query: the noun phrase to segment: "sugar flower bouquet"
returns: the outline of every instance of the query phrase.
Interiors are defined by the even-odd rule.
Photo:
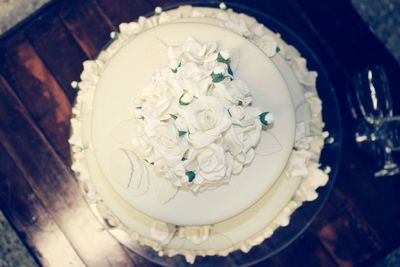
[[[133,147],[140,158],[154,166],[156,174],[170,180],[174,186],[189,189],[195,192],[229,182],[231,175],[240,173],[245,165],[250,164],[255,155],[255,148],[259,142],[263,125],[271,124],[273,119],[272,114],[268,112],[262,112],[256,107],[252,106],[252,95],[246,84],[235,76],[230,64],[230,53],[225,50],[218,51],[216,42],[200,43],[191,37],[178,46],[168,47],[169,66],[157,70],[154,74],[151,81],[141,91],[135,102],[135,134],[132,140]]]

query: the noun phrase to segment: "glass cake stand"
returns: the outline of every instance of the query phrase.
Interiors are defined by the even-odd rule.
[[[289,225],[285,227],[278,228],[271,237],[267,239],[261,244],[252,248],[247,254],[240,251],[233,252],[227,257],[213,256],[201,257],[197,257],[194,266],[247,266],[255,264],[275,255],[288,246],[302,234],[309,226],[313,221],[327,200],[333,187],[338,170],[341,155],[342,143],[342,132],[340,115],[334,89],[323,66],[317,57],[309,47],[304,43],[300,37],[282,23],[271,17],[256,10],[236,4],[229,4],[228,7],[233,9],[238,12],[242,12],[253,17],[273,31],[281,33],[287,43],[296,47],[307,60],[309,68],[318,72],[317,87],[318,93],[323,103],[323,117],[326,125],[324,130],[329,132],[330,137],[322,152],[320,162],[322,166],[329,166],[331,169],[330,178],[326,186],[318,189],[319,198],[311,202],[306,202],[292,214]],[[152,249],[146,246],[142,246],[137,242],[125,239],[123,234],[119,235],[117,231],[112,234],[123,244],[128,244],[129,248],[149,261],[162,266],[172,266],[176,267],[189,265],[183,256],[179,256],[169,257],[165,256],[161,257]],[[164,10],[175,8],[179,5],[188,4],[195,6],[218,7],[220,1],[198,1],[194,2],[186,2],[163,7]],[[154,14],[144,14],[149,16]]]

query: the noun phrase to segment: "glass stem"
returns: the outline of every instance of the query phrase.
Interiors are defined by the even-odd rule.
[[[379,129],[381,124],[379,123],[374,125],[375,130],[373,134],[372,132],[371,138],[376,140],[379,139],[380,144],[382,147],[384,151],[384,164],[383,169],[388,170],[392,169],[397,167],[397,164],[394,162],[392,154],[392,150],[387,144],[385,139],[387,139],[384,137],[379,135]]]
[[[392,152],[391,148],[386,145],[383,142],[384,148],[384,156],[385,158],[384,169],[390,169],[396,166],[396,164],[393,159]]]

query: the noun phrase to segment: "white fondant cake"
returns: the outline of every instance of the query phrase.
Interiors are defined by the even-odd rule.
[[[192,263],[196,256],[225,255],[237,249],[247,251],[270,236],[277,227],[288,225],[290,214],[304,202],[317,198],[316,188],[326,184],[328,177],[319,167],[319,156],[324,143],[323,124],[321,114],[322,106],[315,87],[317,73],[307,70],[306,61],[295,48],[285,43],[281,38],[248,16],[224,9],[182,6],[166,12],[158,12],[150,18],[139,17],[138,22],[120,24],[120,32],[111,34],[114,40],[94,61],[85,61],[80,83],[73,83],[80,90],[73,110],[71,143],[73,156],[73,169],[94,212],[108,224],[112,223],[111,233],[117,229],[126,236],[120,241],[129,246],[131,238],[158,251],[160,255],[183,255]],[[271,112],[275,121],[269,124]]]

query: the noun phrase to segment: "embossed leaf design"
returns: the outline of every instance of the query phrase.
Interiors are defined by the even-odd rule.
[[[257,155],[262,156],[268,156],[278,152],[282,150],[282,146],[278,140],[273,134],[268,131],[262,131],[261,136],[260,142],[257,146],[255,150]]]
[[[170,200],[174,198],[178,191],[178,188],[172,185],[170,181],[167,180],[162,178],[158,178],[156,182],[154,184],[154,192],[160,202],[160,203],[165,204],[169,202]]]
[[[148,172],[147,168],[145,164],[142,160],[138,158],[134,152],[124,148],[117,148],[119,149],[114,149],[110,155],[110,170],[112,179],[120,186],[124,188],[129,191],[129,194],[138,195],[144,194],[148,191],[149,185],[149,181]]]

